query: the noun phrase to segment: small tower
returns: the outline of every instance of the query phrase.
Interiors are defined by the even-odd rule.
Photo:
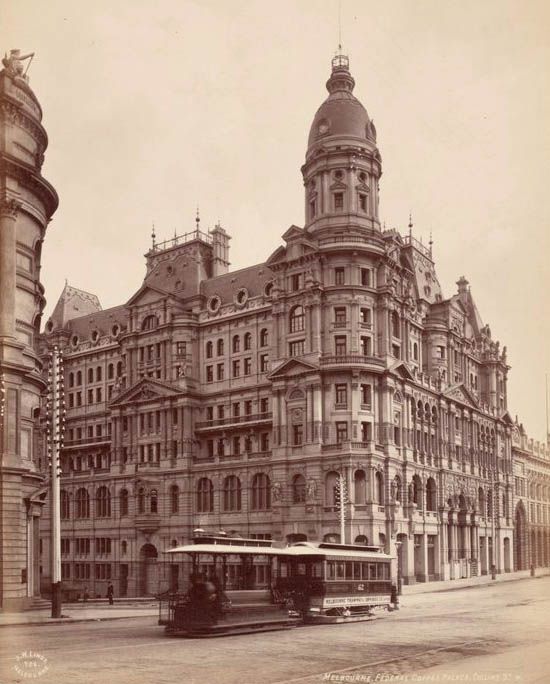
[[[229,241],[231,238],[218,222],[211,232],[212,240],[212,276],[215,277],[228,272],[228,267],[230,263],[228,259],[229,255]]]
[[[354,228],[380,231],[378,212],[378,182],[382,172],[380,154],[376,145],[376,130],[364,107],[353,94],[355,83],[349,69],[349,58],[339,52],[332,60],[332,71],[326,85],[329,95],[317,111],[310,130],[305,163],[302,168],[305,191],[305,225],[307,229],[318,232],[342,228]]]

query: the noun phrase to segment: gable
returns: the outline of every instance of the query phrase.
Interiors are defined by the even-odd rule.
[[[459,384],[461,385],[456,385],[450,388],[445,392],[443,394],[444,396],[454,400],[467,406],[471,408],[478,408],[478,401],[469,391],[463,384]]]
[[[149,402],[161,398],[180,395],[180,392],[161,382],[150,378],[142,378],[131,387],[119,394],[114,400],[110,402],[110,407],[118,406],[130,403],[145,401]]]
[[[410,380],[414,380],[414,376],[405,363],[401,361],[399,361],[389,368],[388,371],[393,374],[397,375],[402,378]]]
[[[128,306],[133,305],[145,305],[157,302],[172,295],[169,293],[158,288],[153,287],[150,285],[143,285],[130,299],[127,303]]]
[[[304,230],[292,224],[289,229],[282,235],[282,239],[287,242],[291,240],[301,236],[304,234]]]
[[[300,359],[291,358],[284,362],[268,375],[268,379],[286,378],[301,375],[310,372],[318,372],[319,368],[318,366]]]

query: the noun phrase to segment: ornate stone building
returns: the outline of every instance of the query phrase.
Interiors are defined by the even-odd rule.
[[[44,500],[43,477],[37,467],[37,422],[40,399],[45,387],[41,364],[37,352],[37,341],[45,298],[40,279],[41,249],[48,223],[59,202],[54,189],[40,174],[48,139],[42,124],[42,110],[24,72],[24,62],[31,55],[21,56],[19,50],[13,50],[3,60],[4,69],[0,73],[0,115],[1,119],[0,154],[0,542],[0,609],[5,610],[18,609],[30,604],[33,596],[39,594],[39,519]]]
[[[147,594],[179,583],[178,568],[163,560],[162,550],[190,540],[194,528],[282,540],[340,540],[335,484],[341,473],[347,482],[345,542],[377,544],[398,555],[404,582],[457,578],[513,568],[513,514],[512,421],[507,413],[507,355],[480,318],[466,280],[461,277],[455,295],[443,297],[431,250],[409,234],[381,230],[378,206],[382,166],[374,124],[356,97],[346,56],[334,58],[326,98],[313,119],[302,169],[305,192],[305,225],[289,227],[282,244],[264,263],[228,273],[228,234],[219,226],[205,233],[199,227],[187,234],[152,246],[146,256],[145,282],[124,305],[102,311],[97,298],[67,285],[42,336],[44,354],[55,343],[64,348],[67,415],[66,444],[63,455],[62,514],[63,572],[66,586],[104,593],[108,580],[114,580],[117,594]]]

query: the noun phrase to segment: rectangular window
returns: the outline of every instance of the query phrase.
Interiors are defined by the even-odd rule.
[[[370,328],[372,324],[372,311],[368,308],[362,307],[360,310],[360,322],[362,327],[366,327]]]
[[[69,399],[69,408],[73,408],[74,406],[74,395],[75,394],[71,393],[68,395]]]
[[[336,422],[336,438],[337,444],[348,440],[348,422]]]
[[[217,363],[217,380],[223,380],[224,378],[224,365],[223,363],[219,363],[218,365]]]
[[[345,356],[347,351],[347,340],[346,336],[335,336],[335,354],[338,356]]]
[[[303,441],[303,425],[299,424],[295,425],[293,425],[293,445],[296,446],[302,445]]]
[[[247,376],[251,374],[251,369],[252,363],[251,358],[245,358],[244,361],[244,375]]]
[[[289,356],[293,357],[300,356],[304,354],[304,348],[305,340],[300,340],[298,341],[294,341],[289,343]]]
[[[291,275],[290,279],[291,287],[291,291],[298,291],[302,289],[302,275],[300,272],[299,274],[295,274]]]
[[[213,440],[207,440],[207,451],[208,457],[213,458],[214,454],[214,444]]]
[[[78,407],[82,405],[82,394],[79,390],[76,394],[76,406]]]
[[[343,210],[344,204],[344,196],[342,192],[338,192],[334,193],[334,210],[336,211]]]
[[[236,403],[234,403],[232,407],[232,413],[233,417],[239,417],[240,415],[240,403],[238,402]]]
[[[246,400],[244,403],[245,416],[246,415],[251,415],[252,413],[252,401],[250,400]]]
[[[236,455],[240,455],[241,451],[240,446],[240,437],[237,436],[233,438],[233,454]]]
[[[270,447],[269,442],[269,433],[262,433],[260,437],[260,447],[262,452],[270,451],[269,450]]]
[[[239,377],[240,373],[240,360],[234,360],[232,364],[232,371],[233,377]]]
[[[93,391],[94,390],[90,389],[88,391],[88,402],[89,404],[93,403]]]
[[[224,405],[218,405],[217,410],[217,415],[219,420],[223,420],[225,417],[225,409]]]
[[[363,193],[359,193],[359,210],[365,213],[367,212],[367,195]]]
[[[372,441],[372,423],[368,422],[361,422],[361,442],[368,442]]]
[[[269,400],[266,396],[260,400],[260,411],[261,413],[265,413],[269,411]]]
[[[340,408],[347,407],[347,384],[336,384],[335,386],[336,402],[336,406]]]
[[[207,367],[206,365],[206,381],[209,382],[213,382],[214,377],[213,376],[213,367],[212,365],[208,365]]]
[[[176,355],[179,356],[185,356],[186,354],[186,342],[182,342],[180,341],[176,343]]]
[[[443,346],[437,346],[436,348],[437,354],[437,358],[440,359],[445,359],[445,347]]]
[[[268,371],[268,355],[263,353],[260,357],[260,372],[264,373]]]
[[[392,355],[396,358],[400,358],[400,346],[395,344],[393,344],[392,347]]]
[[[316,205],[315,200],[311,200],[309,204],[310,210],[310,217],[311,219],[315,218],[316,212]]]
[[[343,267],[337,267],[334,269],[335,279],[335,285],[344,285],[345,283],[345,268]]]
[[[372,354],[372,343],[371,338],[366,336],[362,336],[361,339],[361,352],[363,356],[371,356]]]
[[[335,327],[345,327],[346,323],[347,315],[345,307],[335,307],[334,312],[334,323]]]
[[[214,417],[213,412],[213,408],[212,406],[208,406],[207,408],[206,406],[206,420],[208,421],[212,421]]]

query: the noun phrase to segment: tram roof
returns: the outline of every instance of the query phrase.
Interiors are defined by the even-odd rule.
[[[363,560],[391,560],[392,556],[380,552],[333,548],[322,548],[307,542],[303,542],[282,548],[274,547],[241,545],[233,544],[220,544],[202,543],[179,546],[168,549],[163,553],[174,554],[186,553],[191,554],[226,555],[263,555],[285,557],[317,557]]]

